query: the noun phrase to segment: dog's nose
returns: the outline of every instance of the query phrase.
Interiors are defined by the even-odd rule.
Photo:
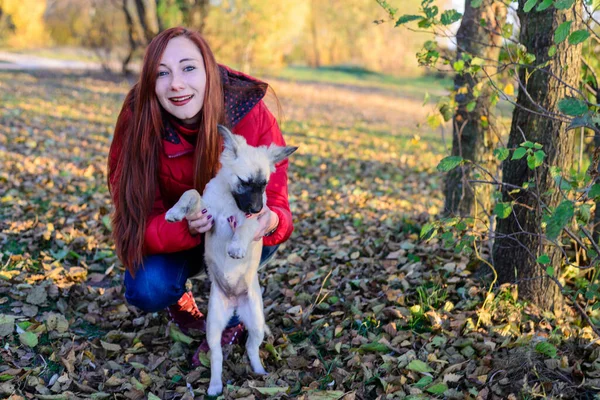
[[[261,207],[254,207],[250,209],[250,213],[254,214],[258,214],[262,209],[262,205]]]

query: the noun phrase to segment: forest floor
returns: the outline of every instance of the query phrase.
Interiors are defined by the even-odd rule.
[[[378,398],[527,399],[536,397],[593,398],[600,388],[600,349],[590,329],[573,314],[558,318],[515,299],[515,290],[509,286],[491,287],[493,274],[480,272],[474,259],[445,248],[439,240],[420,241],[421,227],[438,216],[443,206],[443,176],[435,169],[452,139],[449,128],[432,130],[425,122],[433,107],[423,103],[424,88],[415,86],[408,97],[395,91],[348,83],[302,82],[271,80],[281,105],[282,129],[288,144],[300,147],[290,161],[289,187],[295,230],[291,239],[281,246],[275,260],[260,272],[267,322],[272,332],[263,345],[261,355],[269,376],[253,376],[241,346],[229,347],[224,365],[225,398],[374,399]],[[110,200],[106,185],[106,161],[115,121],[129,84],[121,79],[90,72],[76,73],[0,71],[0,378],[0,396],[16,399],[191,399],[205,394],[210,374],[208,358],[196,369],[188,361],[203,337],[186,337],[169,324],[165,312],[145,314],[125,302],[122,283],[124,270],[116,258],[110,234]],[[191,281],[201,310],[207,307],[207,278],[205,272]]]

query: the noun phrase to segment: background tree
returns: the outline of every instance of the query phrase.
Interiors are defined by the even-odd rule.
[[[497,133],[493,129],[492,99],[495,94],[495,87],[488,81],[496,78],[499,57],[503,39],[502,28],[506,20],[507,11],[504,2],[495,0],[485,0],[477,7],[473,7],[470,0],[465,0],[465,8],[460,27],[456,35],[457,49],[454,68],[457,72],[454,79],[456,109],[453,118],[453,130],[452,155],[473,161],[489,171],[495,170],[496,163],[493,151],[498,141]],[[466,165],[449,171],[445,184],[445,204],[446,212],[463,216],[473,215],[475,201],[480,201],[479,212],[484,215],[491,210],[491,185],[482,185],[472,186],[469,182],[473,177],[473,169]],[[469,68],[465,69],[465,65],[481,66],[471,73]],[[480,193],[475,196],[475,189]]]
[[[45,29],[44,14],[46,7],[46,3],[42,1],[30,0],[0,0],[0,8],[2,11],[0,17],[0,33],[4,31],[8,35],[0,35],[0,42],[12,47],[27,48],[32,48],[49,44]]]
[[[561,41],[551,34],[568,21],[572,21],[569,25],[571,30],[577,30],[581,27],[582,2],[577,0],[569,9],[559,9],[552,7],[540,12],[524,12],[525,0],[520,0],[518,13],[521,23],[520,42],[535,59],[531,66],[520,68],[518,76],[520,87],[517,102],[518,106],[514,111],[508,144],[508,148],[516,148],[526,140],[541,144],[547,157],[544,165],[534,170],[528,167],[526,159],[503,163],[503,183],[511,186],[503,186],[503,201],[515,204],[513,211],[507,218],[498,220],[493,258],[501,282],[518,282],[520,296],[548,310],[558,310],[562,305],[562,297],[559,289],[546,273],[545,269],[535,260],[543,254],[547,254],[556,273],[562,264],[562,255],[557,247],[547,245],[542,238],[543,206],[555,208],[563,201],[563,194],[555,186],[551,168],[558,168],[562,171],[567,171],[573,163],[574,134],[567,132],[568,122],[558,116],[558,101],[574,94],[573,89],[579,86],[581,65],[581,45],[571,45],[566,39],[569,28],[562,28],[567,31]],[[515,191],[514,187],[521,187],[527,183],[536,186],[536,195],[529,191]]]

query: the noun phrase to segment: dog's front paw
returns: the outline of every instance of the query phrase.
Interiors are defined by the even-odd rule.
[[[165,216],[165,220],[169,222],[177,222],[182,221],[185,217],[185,210],[181,207],[174,206],[174,207],[167,211],[166,215]]]
[[[216,396],[222,393],[223,387],[222,382],[220,381],[218,382],[211,382],[207,391],[208,396]]]
[[[227,251],[229,256],[235,259],[241,259],[245,257],[246,255],[246,249],[234,243],[232,243],[228,246]]]

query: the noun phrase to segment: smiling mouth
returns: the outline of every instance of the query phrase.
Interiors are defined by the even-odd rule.
[[[195,96],[193,95],[186,95],[188,96],[173,97],[169,98],[170,102],[177,106],[181,106],[186,104]]]

